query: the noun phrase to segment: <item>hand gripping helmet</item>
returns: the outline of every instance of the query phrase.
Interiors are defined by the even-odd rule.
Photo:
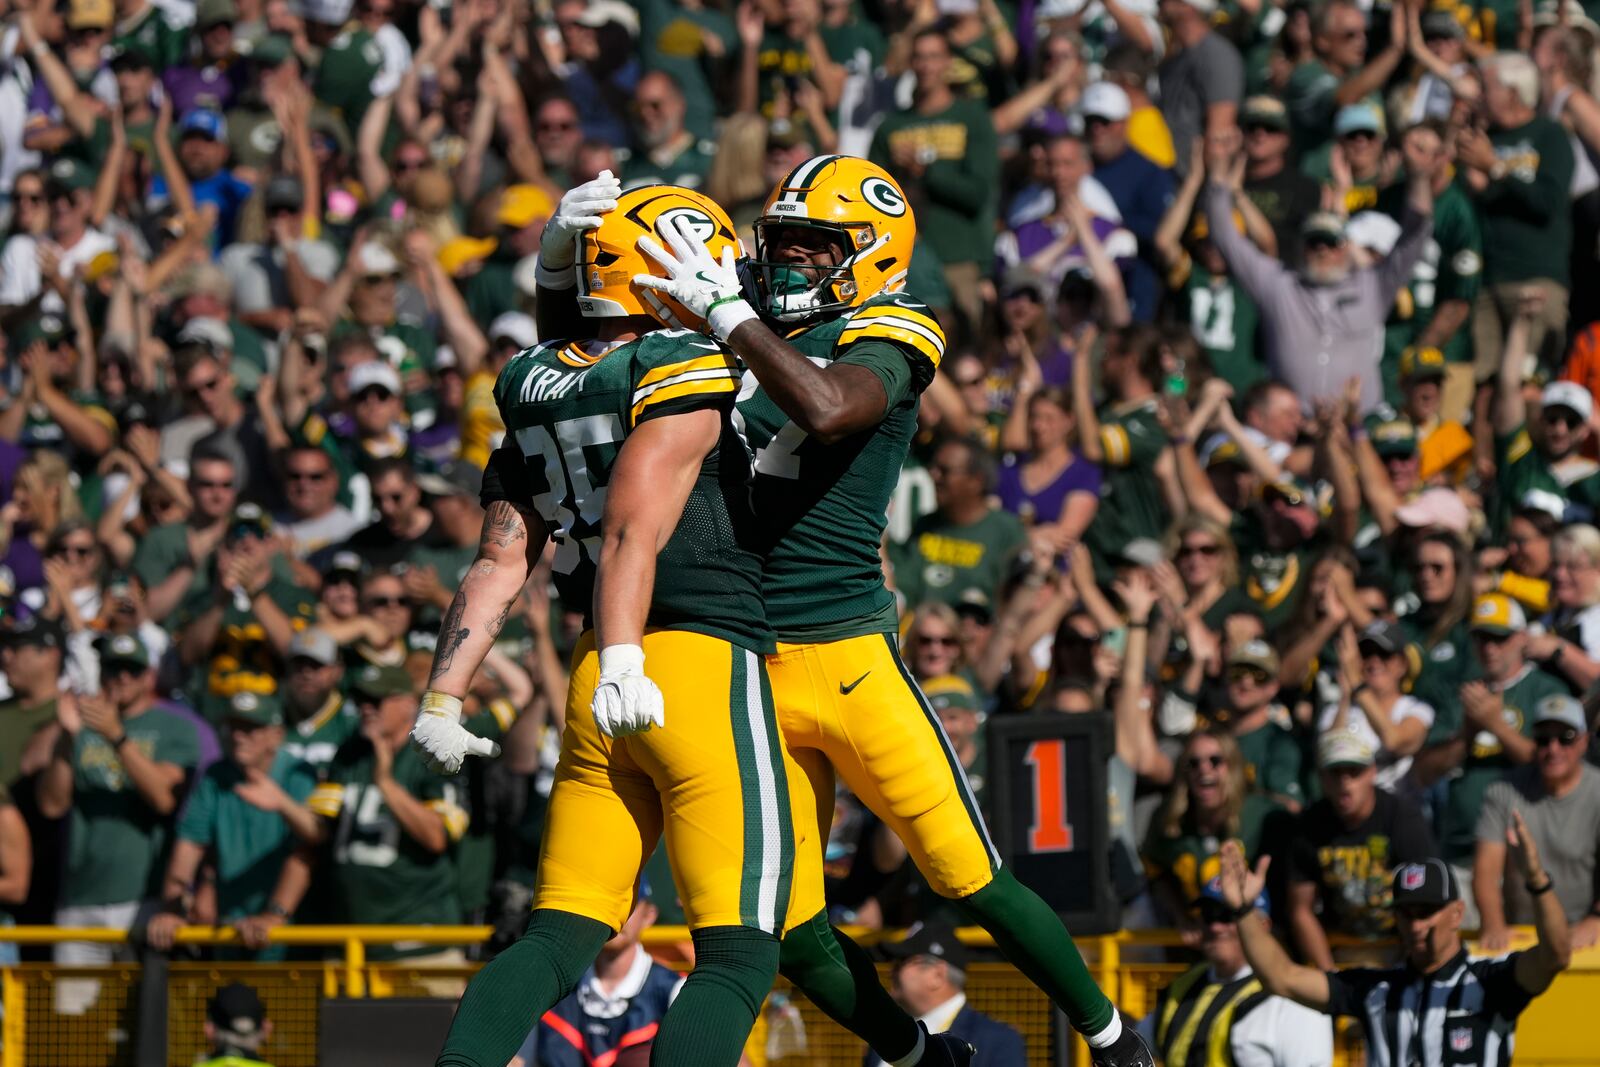
[[[780,321],[795,322],[856,306],[879,293],[900,291],[906,282],[916,231],[913,213],[903,190],[887,172],[866,160],[851,156],[823,155],[806,160],[789,173],[770,194],[760,217],[754,222],[755,257],[750,264],[763,312]],[[810,227],[826,231],[840,246],[836,265],[816,277],[817,270],[773,259],[773,238],[780,230],[792,227]]]
[[[672,185],[649,185],[623,193],[615,209],[606,214],[600,226],[580,235],[578,249],[578,305],[584,317],[605,318],[646,314],[668,328],[701,329],[703,322],[666,294],[636,286],[634,275],[663,273],[659,265],[636,247],[640,237],[650,235],[662,248],[670,248],[662,225],[671,220],[688,219],[696,236],[704,240],[711,254],[720,260],[724,249],[732,247],[736,257],[744,254],[727,213],[710,198],[694,190]]]

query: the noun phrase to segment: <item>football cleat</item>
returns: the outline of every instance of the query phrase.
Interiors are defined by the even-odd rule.
[[[1153,1056],[1144,1039],[1135,1028],[1132,1020],[1124,1015],[1122,1033],[1112,1045],[1102,1048],[1090,1047],[1090,1062],[1095,1067],[1155,1067]]]
[[[925,1025],[919,1022],[919,1026],[926,1036],[923,1056],[919,1063],[919,1067],[968,1067],[976,1054],[976,1049],[971,1044],[950,1033],[928,1034]]]

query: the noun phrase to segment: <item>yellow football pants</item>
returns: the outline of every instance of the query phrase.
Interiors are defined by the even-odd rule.
[[[600,671],[592,632],[584,634],[573,654],[561,758],[555,776],[541,849],[534,906],[582,915],[619,930],[632,908],[639,872],[664,832],[678,894],[690,928],[741,925],[780,934],[791,917],[808,919],[823,907],[819,836],[809,781],[788,756],[776,724],[762,656],[717,638],[685,631],[651,630],[644,635],[645,671],[663,693],[666,726],[614,740],[599,732],[590,707]],[[795,882],[795,856],[798,846],[819,856],[808,885]]]
[[[782,644],[767,663],[780,730],[794,757],[810,779],[818,809],[819,839],[814,860],[819,866],[833,809],[833,771],[837,771],[854,794],[899,835],[923,875],[939,895],[959,899],[977,892],[991,881],[1000,862],[963,771],[934,712],[901,659],[893,636],[879,633],[820,644]],[[803,844],[796,868],[808,868],[813,859]]]

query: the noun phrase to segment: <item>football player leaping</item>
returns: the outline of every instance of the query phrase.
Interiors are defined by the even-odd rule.
[[[645,235],[640,247],[664,268],[668,278],[639,276],[635,281],[681,303],[749,366],[738,400],[738,421],[755,456],[757,521],[770,526],[763,582],[767,610],[780,642],[768,666],[780,728],[820,802],[832,810],[832,770],[901,837],[922,873],[939,894],[960,900],[1012,962],[1053,999],[1090,1044],[1092,1062],[1107,1067],[1150,1065],[1150,1051],[1092,980],[1070,936],[1050,908],[1000,863],[964,775],[937,719],[897,652],[895,601],[883,583],[879,553],[888,504],[915,429],[920,392],[933,378],[944,351],[944,338],[929,309],[903,291],[915,235],[913,212],[897,182],[881,168],[858,158],[824,154],[800,164],[774,189],[755,225],[754,308],[745,297],[732,248],[712,249],[684,227],[669,229],[667,250]],[[784,974],[803,944],[794,931],[784,942]],[[828,937],[820,915],[812,926],[818,939]]]

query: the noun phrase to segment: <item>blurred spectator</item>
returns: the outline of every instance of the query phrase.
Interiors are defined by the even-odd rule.
[[[1588,524],[1572,524],[1549,539],[1549,613],[1545,632],[1529,638],[1529,656],[1564,678],[1578,691],[1584,691],[1600,679],[1600,531]],[[1512,538],[1517,533],[1513,519]]]
[[[929,467],[935,487],[937,509],[915,522],[909,539],[898,548],[895,584],[911,606],[930,600],[952,605],[970,588],[987,594],[997,589],[1025,538],[1016,516],[989,503],[995,480],[994,461],[980,444],[967,439],[950,439],[937,450]]]
[[[943,32],[932,28],[915,34],[909,59],[916,80],[911,108],[885,116],[874,137],[868,158],[892,173],[906,190],[921,231],[944,266],[944,276],[967,328],[976,332],[982,323],[982,299],[979,286],[983,265],[989,261],[990,239],[997,205],[996,180],[998,174],[994,127],[986,108],[972,99],[958,97],[949,82],[953,48]]]
[[[1448,780],[1440,834],[1444,857],[1457,869],[1457,879],[1466,887],[1476,839],[1476,826],[1489,787],[1513,768],[1530,763],[1537,753],[1532,737],[1533,713],[1545,698],[1566,693],[1565,685],[1526,660],[1527,624],[1521,607],[1502,594],[1490,593],[1476,599],[1471,616],[1472,650],[1481,671],[1481,680],[1468,681],[1460,687],[1459,698],[1464,720],[1461,736],[1453,741],[1452,761],[1460,767],[1460,775]],[[1474,902],[1466,897],[1468,915],[1475,921],[1478,913]]]
[[[1341,218],[1325,213],[1312,214],[1301,226],[1306,243],[1304,268],[1297,276],[1248,242],[1230,225],[1235,193],[1224,182],[1235,140],[1225,137],[1207,146],[1209,185],[1204,198],[1210,233],[1232,272],[1262,310],[1266,360],[1269,370],[1305,400],[1333,397],[1353,373],[1362,379],[1361,410],[1368,410],[1382,400],[1378,365],[1382,350],[1382,331],[1373,324],[1381,321],[1431,234],[1432,176],[1441,162],[1438,136],[1423,126],[1408,132],[1405,142],[1409,177],[1407,213],[1401,236],[1393,251],[1372,268],[1354,265]]]
[[[1180,170],[1187,169],[1189,158],[1183,151],[1199,137],[1215,137],[1236,129],[1237,110],[1244,95],[1244,68],[1238,51],[1231,42],[1212,28],[1212,17],[1218,9],[1215,0],[1161,0],[1159,7],[1162,24],[1171,36],[1171,49],[1158,70],[1163,114],[1174,144],[1180,149],[1177,161]]]
[[[199,1067],[250,1067],[257,1064],[267,1067],[259,1058],[260,1051],[273,1034],[273,1023],[266,1015],[265,1007],[255,989],[235,981],[220,988],[207,1004],[204,1028],[209,1058]]]
[[[1415,787],[1405,783],[1414,755],[1422,748],[1435,721],[1435,709],[1403,690],[1412,670],[1403,630],[1396,623],[1377,618],[1356,635],[1349,631],[1340,636],[1340,701],[1323,709],[1318,726],[1324,737],[1343,732],[1362,742],[1371,751],[1376,768],[1376,783],[1381,789],[1404,794],[1415,793]]]
[[[316,772],[284,749],[285,725],[283,706],[277,696],[240,692],[232,698],[222,727],[227,756],[209,767],[197,781],[179,819],[160,894],[162,912],[148,921],[145,932],[153,947],[170,950],[174,931],[184,923],[228,924],[263,911],[278,877],[298,837],[315,837],[314,821],[301,806],[317,784]],[[214,891],[200,908],[198,899],[202,863],[214,872]],[[129,638],[115,639],[108,651],[133,650]]]
[[[904,940],[887,944],[885,951],[894,961],[892,992],[905,1009],[924,1023],[930,1033],[952,1033],[980,1050],[971,1061],[973,1067],[992,1067],[1021,1062],[1026,1054],[1021,1035],[1009,1026],[996,1021],[969,1006],[965,992],[969,957],[952,927],[936,923],[920,923]],[[869,1052],[863,1060],[864,1067],[881,1067],[883,1062]]]
[[[1157,334],[1146,327],[1129,327],[1110,334],[1103,349],[1098,367],[1106,405],[1097,412],[1093,404],[1091,359],[1079,359],[1074,362],[1073,393],[1080,446],[1085,459],[1103,466],[1102,504],[1086,538],[1100,575],[1109,560],[1134,540],[1160,538],[1166,526],[1166,509],[1153,466],[1169,440],[1159,421],[1156,387],[1165,377],[1161,343]]]
[[[594,963],[588,968],[575,991],[540,1018],[513,1063],[513,1067],[576,1067],[650,1041],[685,979],[655,961],[639,944],[640,935],[653,925],[659,912],[651,898],[649,882],[642,882],[637,900],[623,928],[604,945]]]
[[[354,681],[351,694],[361,716],[360,732],[342,745],[322,782],[307,801],[310,812],[317,816],[316,837],[330,846],[323,851],[339,921],[359,923],[414,922],[458,923],[462,918],[450,845],[465,833],[468,816],[455,784],[425,769],[421,756],[407,743],[418,705],[411,677],[402,667],[373,665],[361,669]],[[416,962],[458,963],[465,959],[459,949],[433,952],[415,946],[378,951],[386,957],[404,956]],[[284,911],[294,911],[297,874],[291,864],[270,899]],[[284,920],[269,910],[266,919]]]
[[[1504,338],[1525,292],[1534,288],[1542,299],[1529,324],[1525,350],[1546,370],[1556,366],[1563,349],[1568,296],[1571,229],[1562,207],[1567,204],[1573,166],[1572,146],[1555,122],[1539,114],[1539,74],[1531,58],[1517,53],[1498,53],[1483,60],[1485,129],[1468,125],[1457,135],[1456,158],[1463,167],[1465,180],[1483,214],[1484,285],[1474,304],[1473,336],[1478,382],[1483,383],[1501,363]]]
[[[1317,182],[1290,164],[1290,119],[1283,101],[1272,95],[1254,95],[1245,100],[1240,111],[1239,124],[1244,135],[1243,148],[1245,159],[1243,192],[1272,226],[1280,259],[1291,265],[1299,263],[1301,222],[1320,207],[1320,189]],[[1191,180],[1196,168],[1191,168]]]
[[[649,184],[670,184],[693,188],[701,188],[711,167],[715,146],[701,141],[683,125],[687,108],[683,95],[671,77],[661,71],[651,71],[640,78],[632,100],[634,130],[638,151],[628,157],[622,168],[620,176],[626,188]]]
[[[1161,909],[1161,921],[1182,927],[1187,943],[1197,943],[1200,931],[1190,913],[1189,902],[1199,897],[1201,887],[1217,874],[1218,854],[1223,840],[1241,840],[1248,855],[1257,856],[1270,851],[1270,821],[1277,808],[1263,793],[1249,789],[1244,759],[1231,734],[1206,728],[1188,736],[1175,763],[1177,774],[1140,850],[1152,892]]]
[[[69,816],[71,847],[62,879],[55,926],[130,929],[154,902],[171,824],[198,756],[198,741],[193,723],[155,703],[155,672],[141,643],[124,637],[107,642],[100,648],[102,692],[57,702],[61,732],[49,764],[38,781],[38,808],[47,817]],[[54,948],[57,963],[81,965],[107,964],[113,956],[111,944],[64,942]],[[57,990],[57,1007],[65,1014],[82,1014],[98,997],[98,982]]]
[[[287,731],[282,747],[289,755],[320,771],[331,763],[340,746],[357,731],[358,718],[339,687],[345,669],[337,643],[326,630],[309,629],[297,633],[289,644],[282,694]],[[337,572],[330,572],[329,581]]]
[[[1099,470],[1076,453],[1070,446],[1074,428],[1071,399],[1065,390],[1058,388],[1037,389],[1036,381],[1022,379],[1002,441],[1010,447],[1025,443],[1027,450],[1000,469],[996,490],[1001,506],[1028,525],[1048,530],[1063,553],[1082,539],[1098,509],[1101,478]]]
[[[1138,239],[1141,249],[1148,249],[1174,191],[1171,174],[1131,147],[1128,123],[1132,111],[1126,92],[1115,85],[1104,82],[1087,87],[1081,105],[1095,179],[1106,188],[1116,205],[1123,224]],[[1128,297],[1136,318],[1147,322],[1155,316],[1159,280],[1147,260],[1140,258],[1131,266],[1128,276]]]
[[[1312,965],[1328,970],[1335,966],[1327,935],[1372,939],[1392,936],[1394,929],[1389,897],[1391,872],[1398,865],[1426,860],[1438,851],[1422,813],[1413,802],[1378,786],[1374,750],[1366,741],[1348,731],[1336,729],[1323,734],[1317,745],[1317,764],[1323,798],[1310,806],[1297,822],[1289,857],[1289,925],[1299,950]]]
[[[1304,799],[1300,786],[1301,754],[1287,726],[1288,712],[1275,700],[1279,690],[1279,658],[1270,645],[1261,640],[1251,640],[1235,648],[1225,659],[1226,683],[1223,701],[1208,710],[1208,718],[1233,738],[1244,761],[1246,782],[1251,789],[1267,794],[1273,801],[1291,811],[1298,811]]]
[[[294,556],[302,560],[330,545],[343,542],[362,526],[352,512],[338,503],[338,477],[331,457],[323,449],[303,446],[289,450],[283,458],[283,479],[287,510],[278,518],[277,527],[290,539]]]
[[[1565,694],[1551,694],[1533,705],[1531,734],[1535,750],[1533,760],[1488,787],[1476,828],[1476,852],[1473,864],[1473,890],[1482,922],[1481,941],[1486,952],[1503,952],[1509,942],[1508,923],[1525,924],[1533,922],[1535,901],[1507,861],[1506,831],[1512,824],[1512,811],[1520,813],[1555,884],[1555,892],[1568,919],[1574,947],[1587,947],[1600,941],[1600,891],[1595,883],[1596,863],[1600,856],[1600,775],[1583,758],[1590,734],[1589,722],[1581,704]]]

